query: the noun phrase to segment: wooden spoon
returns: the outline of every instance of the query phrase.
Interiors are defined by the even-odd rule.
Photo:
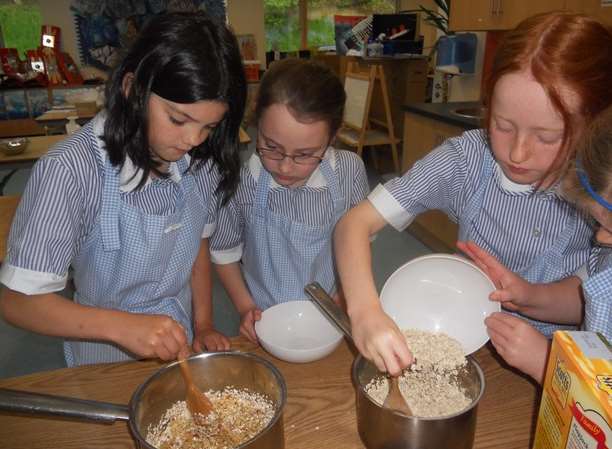
[[[383,407],[392,409],[398,411],[407,416],[412,416],[413,414],[410,408],[401,393],[399,386],[399,376],[395,377],[391,376],[388,381],[389,387],[389,391],[387,396],[383,404]]]
[[[179,359],[179,364],[186,387],[186,400],[187,406],[195,422],[200,422],[213,410],[213,406],[211,402],[203,392],[197,387],[193,381],[191,371],[187,361],[184,357]]]

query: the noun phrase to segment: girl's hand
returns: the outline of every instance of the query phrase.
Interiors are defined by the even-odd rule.
[[[460,250],[472,259],[477,266],[489,276],[497,288],[489,297],[491,300],[500,302],[504,308],[513,311],[517,311],[523,313],[533,304],[533,299],[537,296],[534,291],[535,287],[513,272],[509,270],[492,256],[473,242],[464,242],[458,241],[457,246]]]
[[[354,342],[361,354],[375,364],[380,371],[385,371],[394,376],[399,375],[403,369],[413,364],[413,356],[408,347],[404,335],[394,322],[381,308],[374,310],[366,310],[357,315],[351,316],[351,324]]]
[[[154,315],[130,313],[125,313],[122,320],[118,320],[117,327],[118,338],[114,339],[116,343],[138,356],[144,358],[159,358],[165,361],[175,360],[181,350],[188,346],[187,336],[183,327],[171,317],[164,315]]]
[[[546,337],[522,319],[502,312],[495,312],[484,320],[492,343],[499,354],[508,364],[527,374],[541,384],[544,378],[550,343]]]
[[[247,339],[256,344],[259,344],[257,336],[254,325],[256,321],[260,321],[262,313],[260,309],[255,308],[247,311],[242,315],[240,329],[240,334],[246,337]]]
[[[228,351],[230,348],[230,342],[227,337],[210,326],[196,331],[193,343],[193,351],[197,353],[208,351]]]

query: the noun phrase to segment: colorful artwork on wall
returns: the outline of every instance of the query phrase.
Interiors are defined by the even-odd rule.
[[[202,10],[219,19],[225,21],[226,11],[226,0],[133,0],[128,2],[121,0],[72,0],[71,5],[79,44],[81,63],[85,65],[90,65],[105,70],[112,68],[119,56],[119,52],[121,48],[129,45],[142,27],[151,16],[169,11],[193,11]]]
[[[29,105],[29,115],[34,118],[39,116],[50,109],[49,99],[49,95],[47,89],[29,89],[26,91]]]
[[[8,119],[21,119],[29,117],[29,112],[26,98],[24,90],[12,90],[4,92],[4,101]]]

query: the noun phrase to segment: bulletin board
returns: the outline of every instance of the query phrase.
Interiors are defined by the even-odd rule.
[[[350,74],[347,74],[345,80],[345,90],[347,98],[346,100],[344,118],[344,123],[357,129],[361,129],[367,112],[369,91],[371,82],[371,79],[355,78],[350,76]]]
[[[226,21],[226,0],[133,0],[129,1],[121,0],[72,0],[70,8],[73,14],[80,54],[81,64],[90,65],[103,70],[110,70],[118,60],[122,48],[130,45],[139,31],[152,16],[170,11],[206,11],[211,17]]]

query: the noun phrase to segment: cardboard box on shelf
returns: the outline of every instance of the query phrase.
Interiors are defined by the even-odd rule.
[[[533,449],[612,449],[611,417],[612,411],[612,352],[610,345],[602,335],[590,332],[557,331],[554,335],[547,368],[538,418]]]

